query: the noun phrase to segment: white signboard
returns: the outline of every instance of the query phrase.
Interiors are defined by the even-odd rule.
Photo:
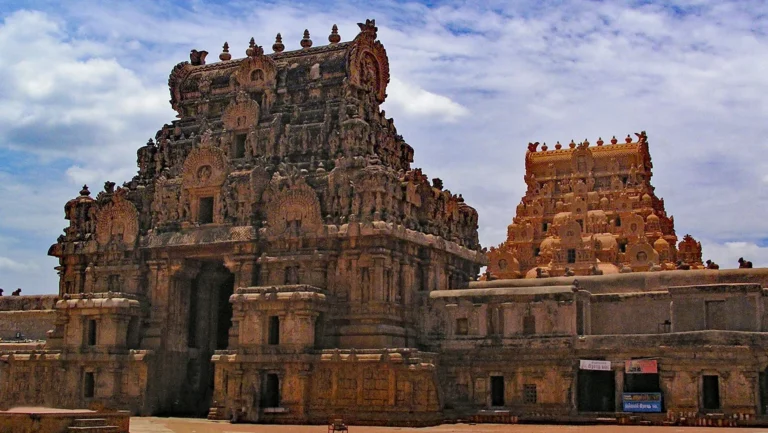
[[[611,369],[611,361],[593,360],[580,360],[580,364],[579,368],[582,370],[589,370],[610,371]]]

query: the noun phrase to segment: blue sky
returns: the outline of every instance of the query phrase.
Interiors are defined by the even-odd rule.
[[[705,257],[732,268],[741,255],[761,266],[768,265],[768,220],[763,213],[768,203],[768,121],[768,4],[757,0],[605,1],[551,1],[413,2],[407,1],[328,2],[165,1],[5,1],[0,3],[0,204],[0,287],[46,294],[57,291],[56,261],[45,254],[65,226],[62,206],[87,183],[97,192],[105,180],[127,181],[136,171],[136,150],[175,116],[168,104],[167,78],[174,64],[187,59],[190,48],[207,49],[213,62],[227,40],[234,56],[242,57],[251,36],[268,50],[279,31],[288,49],[297,49],[305,27],[317,46],[326,43],[331,26],[337,23],[343,40],[353,39],[358,22],[374,17],[390,60],[392,79],[384,108],[416,152],[414,166],[423,168],[430,177],[442,177],[447,188],[463,197],[480,212],[480,236],[484,247],[501,243],[524,189],[523,158],[527,143],[621,137],[646,129],[654,163],[654,186],[675,220],[679,237],[689,232],[703,243]]]

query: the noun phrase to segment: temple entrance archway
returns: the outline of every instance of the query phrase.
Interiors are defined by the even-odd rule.
[[[185,280],[177,282],[181,286],[179,291],[180,299],[176,300],[178,307],[177,311],[184,315],[185,326],[181,335],[168,337],[186,341],[186,373],[179,389],[179,396],[174,403],[173,413],[178,415],[195,416],[205,416],[210,408],[214,387],[214,367],[211,361],[214,351],[227,349],[229,342],[229,333],[232,323],[232,306],[229,300],[234,291],[234,275],[219,261],[210,261],[200,260],[189,264],[197,271],[188,273],[190,277]],[[169,369],[182,368],[182,366],[168,365]]]

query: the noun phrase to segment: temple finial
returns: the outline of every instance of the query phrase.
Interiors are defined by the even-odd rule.
[[[328,38],[328,39],[331,44],[336,44],[340,42],[341,38],[339,34],[338,33],[338,28],[336,24],[335,23],[332,27],[331,33]]]
[[[221,61],[226,61],[231,60],[231,55],[229,52],[229,46],[227,42],[225,40],[223,47],[222,53],[218,56]]]
[[[255,49],[255,41],[253,37],[250,39],[249,46],[246,50],[246,54],[248,57],[252,57],[254,53]]]
[[[282,37],[280,33],[277,33],[275,40],[275,42],[272,47],[272,48],[275,53],[279,53],[284,51],[285,47],[282,41]]]
[[[307,49],[311,47],[312,45],[312,41],[310,38],[310,34],[308,30],[309,29],[305,29],[303,38],[302,39],[300,43],[300,44],[303,49]]]

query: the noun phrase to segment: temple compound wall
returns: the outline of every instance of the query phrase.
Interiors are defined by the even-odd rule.
[[[432,303],[424,324],[434,338],[431,350],[440,354],[440,377],[445,406],[461,414],[505,410],[527,419],[553,420],[607,413],[641,416],[691,419],[713,417],[744,420],[764,416],[768,402],[768,354],[763,347],[768,337],[768,290],[764,289],[768,276],[768,269],[642,272],[600,276],[545,278],[534,280],[501,280],[471,283],[467,289],[434,291],[430,295]],[[649,413],[633,413],[632,398],[647,402]]]
[[[700,245],[688,236],[678,243],[673,224],[649,183],[651,166],[646,134],[622,144],[584,143],[550,151],[531,143],[526,159],[528,189],[505,243],[485,254],[478,241],[478,214],[464,199],[412,166],[413,151],[380,108],[386,97],[390,63],[370,19],[351,42],[342,42],[334,25],[326,45],[315,46],[306,31],[299,50],[286,51],[279,33],[269,55],[252,39],[243,59],[233,59],[225,42],[219,62],[206,64],[207,52],[192,50],[189,61],[176,64],[169,77],[170,103],[179,116],[137,152],[138,174],[120,187],[109,181],[94,197],[87,186],[63,207],[68,225],[48,253],[59,259],[60,288],[56,297],[0,299],[0,330],[22,329],[27,339],[0,343],[0,405],[127,409],[136,415],[171,414],[268,423],[321,423],[340,417],[353,424],[430,425],[449,419],[496,419],[565,420],[627,415],[687,419],[763,419],[768,396],[767,269],[703,270]],[[485,263],[490,267],[484,281],[475,281]]]
[[[14,342],[34,340],[41,341],[47,339],[47,332],[53,328],[55,317],[54,307],[58,297],[54,295],[40,295],[38,296],[0,296],[0,342]]]

